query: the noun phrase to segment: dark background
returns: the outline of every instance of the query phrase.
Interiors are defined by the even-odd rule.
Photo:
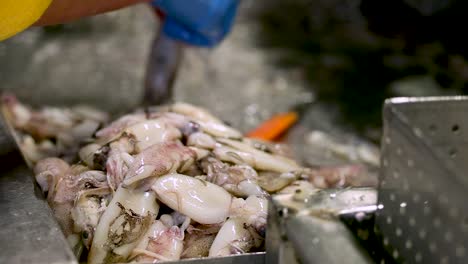
[[[468,8],[468,1],[427,1],[383,0],[379,1],[367,0],[356,1],[334,0],[317,0],[313,1],[278,1],[268,4],[257,14],[263,29],[259,39],[263,46],[284,51],[277,63],[285,67],[301,67],[308,82],[312,84],[317,93],[318,100],[336,105],[341,109],[342,121],[348,124],[360,133],[377,142],[380,134],[374,132],[381,127],[381,109],[383,100],[388,97],[413,95],[417,96],[453,94],[466,94],[468,90],[468,65],[466,61],[468,42],[464,31]]]

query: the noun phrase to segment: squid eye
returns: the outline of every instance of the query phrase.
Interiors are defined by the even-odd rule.
[[[266,226],[264,226],[260,227],[257,231],[258,233],[261,237],[265,237],[266,233]]]
[[[86,182],[84,186],[86,189],[95,188],[95,187],[92,183]]]

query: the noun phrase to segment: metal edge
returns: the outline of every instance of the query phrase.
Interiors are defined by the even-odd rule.
[[[188,259],[180,259],[182,260],[163,262],[164,263],[169,263],[192,264],[265,264],[265,258],[266,252],[254,252],[256,253],[251,253],[225,256],[221,257],[207,257]]]
[[[458,95],[454,96],[439,96],[417,97],[397,97],[389,98],[385,100],[384,105],[398,104],[415,103],[425,102],[444,101],[468,101],[468,96],[461,95]]]

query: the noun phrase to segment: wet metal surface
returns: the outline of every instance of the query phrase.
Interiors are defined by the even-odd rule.
[[[32,173],[29,169],[24,161],[6,127],[2,117],[0,117],[0,158],[2,161],[2,168],[0,174],[0,224],[2,227],[0,231],[0,247],[2,251],[0,255],[0,263],[77,263],[73,254],[69,247],[67,242],[53,216],[51,210],[34,183]]]
[[[466,120],[466,113],[468,109],[468,96],[456,97],[394,98],[386,101],[384,115],[384,134],[379,194],[379,202],[384,209],[378,211],[376,222],[387,244],[387,249],[399,262],[424,263],[435,261],[442,263],[467,263],[466,247],[468,243],[468,207],[466,201],[466,195],[468,188],[468,179],[466,175],[468,164]]]
[[[302,263],[342,263],[344,259],[349,263],[373,263],[369,255],[356,240],[353,234],[338,217],[343,214],[348,214],[357,219],[360,214],[373,213],[377,202],[376,190],[371,188],[351,188],[343,190],[325,190],[319,191],[309,196],[304,196],[299,193],[293,194],[283,194],[273,195],[269,203],[268,228],[266,243],[267,249],[266,262],[277,264]]]

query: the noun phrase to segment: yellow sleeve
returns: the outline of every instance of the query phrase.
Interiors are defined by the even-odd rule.
[[[0,0],[0,41],[10,37],[24,30],[30,26],[39,19],[46,10],[52,1],[53,0]]]

